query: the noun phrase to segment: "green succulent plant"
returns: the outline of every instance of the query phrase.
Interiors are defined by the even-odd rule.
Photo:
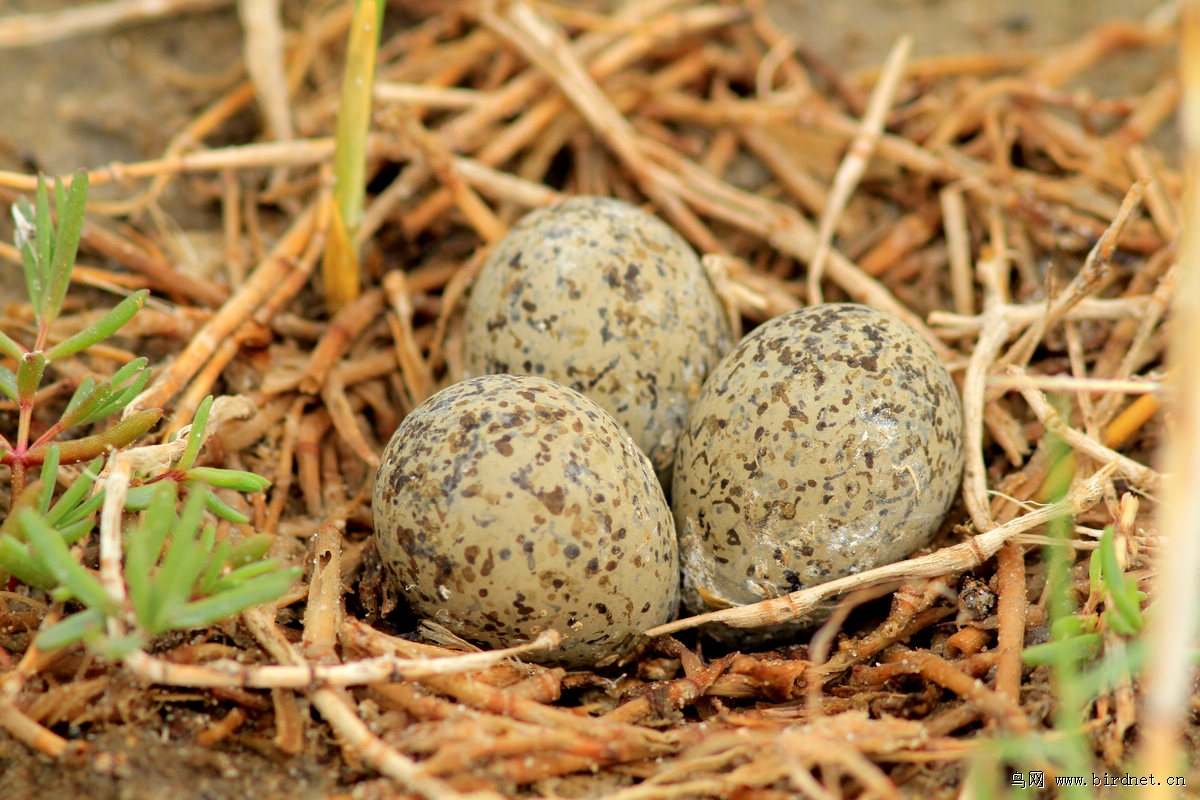
[[[179,459],[156,474],[139,476],[124,497],[122,571],[127,603],[117,604],[72,547],[91,534],[106,496],[101,477],[106,464],[149,432],[162,416],[159,409],[132,412],[97,433],[64,439],[71,430],[115,418],[144,390],[152,374],[146,358],[135,359],[105,378],[83,379],[56,420],[34,437],[33,428],[39,388],[51,366],[111,337],[134,317],[149,296],[145,289],[126,297],[94,324],[56,343],[50,335],[67,293],[81,235],[88,189],[87,172],[78,172],[66,189],[60,180],[55,185],[56,226],[52,217],[46,182],[40,178],[34,204],[22,198],[12,208],[17,243],[36,327],[34,341],[27,347],[0,329],[0,355],[15,362],[14,369],[0,363],[0,392],[17,406],[16,432],[0,430],[0,465],[9,467],[10,512],[0,524],[0,584],[17,581],[69,605],[66,617],[39,632],[36,643],[45,650],[83,641],[98,651],[116,658],[163,632],[211,624],[281,596],[302,571],[265,558],[273,537],[258,533],[237,541],[217,540],[217,516],[243,525],[248,519],[216,495],[217,487],[248,493],[263,491],[270,482],[250,472],[196,466],[213,401],[209,396],[197,411]],[[58,491],[60,471],[68,465],[88,462],[66,489]],[[122,636],[109,636],[109,620],[121,619]]]

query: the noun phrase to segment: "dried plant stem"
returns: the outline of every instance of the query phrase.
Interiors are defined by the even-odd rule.
[[[1143,294],[1131,297],[1115,299],[1083,298],[1062,317],[1069,321],[1138,319],[1144,314],[1149,298]],[[929,324],[935,328],[945,329],[944,335],[953,336],[981,331],[985,326],[984,315],[966,315],[935,310],[929,317]],[[1032,324],[1045,315],[1046,308],[1044,303],[1032,305],[1002,305],[999,311],[1013,328],[1024,328]]]
[[[211,356],[225,338],[233,333],[273,291],[286,281],[315,232],[316,208],[311,208],[301,215],[281,240],[267,260],[260,265],[238,291],[197,334],[187,348],[126,408],[126,415],[142,409],[161,406],[178,393]]]
[[[887,663],[905,668],[921,675],[927,679],[958,694],[1014,733],[1027,733],[1033,728],[1025,717],[1016,699],[988,690],[981,682],[966,674],[949,662],[929,651],[919,651],[896,647],[888,656]]]
[[[996,292],[985,288],[985,323],[971,356],[963,382],[964,428],[964,449],[965,455],[963,485],[964,499],[976,530],[982,532],[990,530],[997,525],[991,515],[987,490],[987,476],[983,453],[984,415],[985,411],[987,373],[1009,336],[1010,329],[1000,307]],[[979,267],[981,272],[999,267],[996,262],[987,262]]]
[[[1078,515],[1102,500],[1105,486],[1118,466],[1113,462],[1073,487],[1064,501],[1039,508],[960,543],[926,555],[879,567],[780,597],[750,605],[721,610],[683,619],[647,630],[646,636],[661,636],[711,623],[720,623],[736,627],[762,627],[804,618],[828,598],[882,582],[956,574],[978,566],[994,555],[1004,543],[1016,536],[1064,515]]]
[[[1107,269],[1121,234],[1138,206],[1145,188],[1144,182],[1137,182],[1130,187],[1114,219],[1090,251],[1083,267],[1062,292],[1052,299],[1045,314],[1026,330],[1003,357],[998,360],[999,365],[1025,365],[1050,326],[1058,322],[1068,310],[1086,296],[1095,291]]]
[[[343,664],[322,664],[304,663],[277,665],[247,664],[230,660],[218,660],[202,666],[170,662],[152,657],[142,651],[136,651],[125,659],[125,665],[142,679],[155,683],[175,686],[202,687],[273,688],[304,689],[314,686],[343,687],[404,680],[427,679],[435,676],[477,671],[510,657],[535,650],[554,649],[561,641],[561,635],[548,630],[532,642],[503,650],[475,653],[438,659],[414,660],[384,656]]]
[[[1020,388],[1021,393],[1039,419],[1049,431],[1061,437],[1065,442],[1084,454],[1102,463],[1110,463],[1116,466],[1116,473],[1144,491],[1151,493],[1161,492],[1163,479],[1160,473],[1112,450],[1085,433],[1067,425],[1046,398],[1044,394],[1031,386]],[[1010,366],[1008,375],[1019,377],[1023,371]]]
[[[36,722],[18,708],[10,698],[0,696],[0,726],[16,739],[48,757],[57,759],[64,755],[69,745],[68,741]]]
[[[427,774],[422,768],[377,737],[355,713],[351,699],[336,689],[322,688],[308,693],[312,703],[338,733],[345,747],[353,748],[354,752],[381,772],[423,797],[433,800],[500,800],[501,795],[486,791],[460,793],[441,780]],[[300,654],[277,629],[272,612],[261,608],[245,612],[242,618],[260,643],[275,658],[302,669],[307,664]]]
[[[5,19],[0,24],[0,48],[29,47],[86,35],[92,35],[130,23],[188,12],[208,10],[231,4],[235,0],[111,0],[80,7],[38,14],[21,14]]]
[[[904,67],[912,48],[912,38],[904,35],[894,46],[886,61],[880,78],[871,97],[859,132],[852,141],[845,157],[839,167],[819,223],[817,248],[810,263],[806,282],[809,304],[819,304],[823,301],[820,283],[828,256],[832,248],[832,241],[838,218],[844,210],[870,161],[886,123],[886,118],[904,73]]]
[[[1174,430],[1163,439],[1162,456],[1165,471],[1172,477],[1165,486],[1159,526],[1162,536],[1162,555],[1158,560],[1159,576],[1155,606],[1161,613],[1152,614],[1148,638],[1153,654],[1142,690],[1142,725],[1138,758],[1141,771],[1176,775],[1184,759],[1181,728],[1193,688],[1196,668],[1191,659],[1200,626],[1200,504],[1200,380],[1200,371],[1191,364],[1200,334],[1200,66],[1200,2],[1190,0],[1181,6],[1180,72],[1184,89],[1181,111],[1184,171],[1189,184],[1181,217],[1183,236],[1180,248],[1178,289],[1173,302],[1174,319],[1170,351],[1174,366],[1168,400],[1174,416]],[[1140,796],[1147,800],[1170,797],[1174,791],[1161,782],[1159,786],[1144,788]]]
[[[1009,701],[1019,705],[1022,668],[1020,653],[1024,645],[1027,605],[1024,548],[1016,542],[1009,542],[997,552],[998,595],[997,614],[999,624],[997,650],[999,655],[995,679],[995,692]]]

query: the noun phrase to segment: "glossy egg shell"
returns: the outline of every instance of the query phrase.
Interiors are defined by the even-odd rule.
[[[618,423],[592,401],[568,387],[534,376],[493,375],[466,380],[435,394],[406,416],[385,448],[375,482],[372,508],[377,548],[389,576],[417,613],[432,618],[464,637],[494,647],[513,645],[552,627],[564,635],[563,648],[545,658],[571,666],[595,666],[622,658],[637,642],[639,631],[672,619],[678,604],[678,558],[671,513],[649,462]]]
[[[592,398],[626,427],[667,485],[680,431],[707,375],[732,344],[730,328],[722,306],[695,253],[677,233],[659,219],[630,204],[614,199],[583,196],[569,198],[527,214],[494,248],[473,285],[465,316],[465,370],[468,375],[496,373],[535,374],[564,383]]]
[[[893,316],[865,306],[842,303],[810,307],[772,319],[748,335],[713,371],[681,437],[672,497],[680,542],[684,604],[695,613],[756,602],[905,558],[931,540],[955,497],[963,465],[961,404],[954,382],[930,346],[909,326]]]

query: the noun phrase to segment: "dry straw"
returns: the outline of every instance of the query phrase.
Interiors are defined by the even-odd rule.
[[[309,747],[306,726],[328,723],[350,763],[365,762],[408,792],[425,798],[498,797],[525,787],[555,795],[563,775],[586,774],[593,795],[619,798],[900,796],[933,774],[943,788],[958,784],[991,735],[1046,731],[1047,671],[1022,666],[1020,651],[1046,622],[1040,550],[1045,523],[1066,512],[1076,520],[1069,545],[1086,556],[1104,525],[1115,525],[1121,563],[1146,589],[1156,585],[1160,529],[1171,534],[1160,605],[1196,609],[1194,449],[1195,249],[1183,184],[1195,172],[1196,12],[1185,5],[1182,73],[1166,69],[1142,92],[1106,97],[1081,89],[1093,68],[1125,51],[1153,57],[1178,41],[1175,19],[1108,23],[1050,52],[913,57],[903,41],[882,69],[845,75],[773,23],[761,4],[626,1],[608,15],[569,3],[410,3],[388,5],[412,22],[381,42],[368,170],[376,182],[360,228],[368,286],[359,299],[328,320],[310,284],[324,241],[340,44],[350,20],[345,5],[309,4],[285,37],[255,16],[245,81],[217,97],[152,161],[97,166],[91,183],[117,183],[123,198],[95,204],[79,281],[119,291],[148,286],[158,299],[135,324],[136,341],[89,357],[122,360],[151,338],[174,352],[135,406],[167,406],[176,429],[208,393],[248,394],[254,415],[222,424],[210,457],[272,478],[270,493],[245,505],[254,529],[276,534],[278,552],[309,564],[308,582],[271,608],[243,615],[236,647],[212,631],[153,655],[137,650],[122,665],[79,668],[78,654],[38,652],[28,635],[60,609],[0,592],[0,629],[5,636],[0,722],[9,734],[54,757],[68,748],[47,726],[96,720],[87,702],[153,705],[162,686],[188,686],[221,702],[202,741],[234,741],[244,731],[269,732],[283,755]],[[461,302],[488,246],[528,209],[583,191],[621,197],[653,209],[704,253],[725,301],[746,326],[816,299],[852,299],[901,315],[932,343],[963,389],[968,436],[962,502],[935,547],[906,561],[760,603],[660,626],[644,652],[621,672],[573,673],[521,663],[514,654],[554,644],[552,635],[512,652],[474,653],[444,634],[423,645],[368,626],[392,607],[370,547],[366,497],[381,444],[411,407],[461,374]],[[1139,710],[1129,676],[1104,690],[1079,725],[1101,768],[1128,769],[1130,729],[1147,743],[1142,763],[1178,773],[1179,710],[1198,703],[1182,691],[1196,621],[1159,614],[1149,704]],[[207,196],[220,210],[225,274],[202,278],[165,255],[167,188]],[[712,656],[713,646],[685,631],[707,621],[751,628],[794,618],[837,596],[843,602],[824,628],[774,652]],[[35,29],[67,35],[219,3],[112,3],[92,22],[74,12],[0,20],[0,47]],[[270,119],[274,139],[210,149],[204,142],[254,104]],[[1183,96],[1185,175],[1154,147]],[[104,516],[98,573],[113,593],[117,518]],[[1067,468],[1071,489],[1053,504],[1041,494],[1049,475]],[[1168,464],[1181,483],[1169,482],[1152,458],[1164,439],[1175,441]],[[31,190],[34,176],[0,172],[7,193]],[[1161,407],[1164,384],[1176,391],[1171,437]],[[1049,433],[1075,448],[1071,460],[1054,462]],[[1173,335],[1177,368],[1168,375],[1164,349]],[[853,607],[890,593],[891,609]],[[136,689],[117,681],[122,668],[145,681]],[[324,723],[301,712],[306,696]],[[1162,493],[1180,502],[1157,513]],[[972,607],[970,592],[995,601]]]

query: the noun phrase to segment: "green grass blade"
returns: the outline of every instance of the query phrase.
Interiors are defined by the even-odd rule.
[[[1107,592],[1107,598],[1111,602],[1113,614],[1109,618],[1110,624],[1116,623],[1113,629],[1124,635],[1132,635],[1142,628],[1143,620],[1136,590],[1130,593],[1128,585],[1117,558],[1114,533],[1112,527],[1107,527],[1102,534],[1100,545],[1103,577]]]
[[[373,85],[383,8],[383,0],[358,0],[351,22],[347,54],[336,124],[334,164],[334,220],[339,236],[332,236],[322,264],[327,305],[337,309],[357,296],[360,283],[357,238],[364,205],[366,160],[366,143],[371,117]]]
[[[148,503],[142,514],[140,523],[130,531],[126,551],[126,565],[129,572],[141,575],[148,575],[161,556],[164,543],[171,528],[177,522],[176,509],[177,496],[176,485],[173,481],[162,481],[153,485],[153,490]]]
[[[177,486],[173,481],[163,481],[154,485],[148,504],[142,514],[141,523],[130,532],[126,552],[126,580],[137,620],[151,632],[158,632],[156,625],[165,617],[166,611],[156,605],[162,600],[155,590],[156,578],[154,568],[160,557],[169,531],[179,521],[176,514]]]
[[[68,508],[61,518],[53,522],[57,526],[67,526],[88,518],[102,507],[106,493],[102,490],[89,496],[73,508]],[[54,515],[53,508],[50,515]],[[54,507],[57,509],[58,504]]]

